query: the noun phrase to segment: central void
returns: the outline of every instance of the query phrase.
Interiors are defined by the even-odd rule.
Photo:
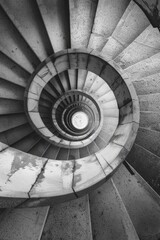
[[[85,129],[83,128],[87,127],[89,120],[87,114],[81,111],[77,111],[79,112],[74,113],[71,120],[72,121],[72,125],[77,129]]]

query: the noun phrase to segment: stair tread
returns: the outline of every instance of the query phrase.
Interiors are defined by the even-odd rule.
[[[155,235],[160,232],[160,208],[156,201],[152,198],[148,192],[135,177],[135,176],[130,174],[126,168],[122,165],[113,177],[114,182],[120,194],[123,201],[135,227],[140,238],[141,239],[149,239],[149,236]]]
[[[1,66],[0,77],[23,87],[26,87],[28,79],[30,75],[30,74],[21,67],[15,62],[11,60],[11,59],[1,52],[0,55],[0,64]]]
[[[35,240],[40,239],[41,235],[46,219],[48,212],[49,207],[40,207],[38,208],[34,208],[12,209],[3,213],[3,219],[1,219],[0,226],[0,234],[1,238],[9,240],[24,240],[22,239],[28,240],[30,239]]]
[[[4,11],[0,7],[1,23],[0,27],[1,35],[0,46],[0,50],[6,55],[14,61],[16,62],[23,68],[28,72],[31,73],[34,71],[35,66],[36,66],[40,63],[39,61],[30,49],[29,49],[27,44],[22,37],[19,32],[13,24],[9,18]]]
[[[69,9],[67,1],[63,0],[59,0],[59,2],[41,0],[37,0],[38,5],[44,22],[51,43],[54,51],[55,52],[68,48],[70,45],[69,38],[69,20],[68,13]]]
[[[47,37],[46,31],[37,6],[33,1],[30,2],[25,0],[21,0],[21,5],[22,3],[23,7],[21,7],[21,11],[19,11],[19,4],[20,4],[18,0],[15,0],[13,4],[13,2],[9,0],[10,1],[1,1],[1,3],[3,7],[15,25],[33,51],[42,62],[49,55],[52,53],[52,48],[50,47],[50,43]]]
[[[139,128],[136,139],[136,143],[144,148],[148,150],[154,154],[160,157],[160,140],[159,142],[160,136],[160,132],[156,131],[151,131],[153,130],[143,128]]]
[[[70,23],[71,43],[71,47],[74,48],[78,48],[87,47],[90,35],[91,32],[94,19],[97,6],[97,0],[93,1],[89,0],[88,1],[82,0],[71,0],[69,1],[70,13]],[[76,30],[78,29],[79,31]]]
[[[139,240],[138,235],[137,235],[134,227],[125,207],[121,198],[112,180],[109,180],[99,188],[90,193],[89,197],[90,199],[91,218],[92,224],[93,238],[96,240],[101,240],[106,239],[115,240],[119,239],[120,240]]]
[[[115,61],[118,65],[124,69],[125,69],[130,66],[147,58],[159,52],[160,46],[160,38],[158,29],[154,28],[151,24],[126,48],[124,50],[118,57],[116,57]]]
[[[88,196],[84,196],[84,197],[61,204],[55,206],[50,208],[50,210],[48,216],[42,235],[41,240],[46,240],[50,238],[53,239],[67,239],[84,240],[84,239],[88,240],[92,240],[92,237],[90,223],[90,214],[89,207]]]
[[[160,132],[160,123],[159,125],[160,113],[158,112],[140,112],[140,127],[148,129],[153,130]]]
[[[127,157],[127,160],[136,170],[148,183],[158,194],[160,194],[159,187],[159,164],[160,158],[149,151],[141,146],[136,144],[134,144],[134,145]],[[145,158],[145,162],[144,160]],[[149,172],[148,170],[149,168]]]
[[[117,24],[121,18],[129,3],[129,1],[127,0],[118,0],[120,1],[113,0],[109,0],[107,5],[105,0],[100,0],[98,3],[97,9],[94,21],[94,23],[90,40],[88,47],[98,50],[101,50],[105,44],[107,40],[107,38],[111,35],[115,28]],[[102,13],[106,12],[105,13],[105,14]],[[110,24],[105,24],[108,23]]]
[[[108,54],[108,60],[113,59],[119,54],[123,51],[123,49],[127,47],[137,36],[139,36],[149,24],[149,21],[143,12],[137,5],[137,4],[132,1],[131,1],[123,15],[118,23],[111,36],[102,50],[102,52],[106,57]]]

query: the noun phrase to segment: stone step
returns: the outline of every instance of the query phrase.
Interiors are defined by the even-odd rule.
[[[0,74],[0,78],[2,78],[8,81],[21,86],[24,87],[26,87],[28,79],[30,76],[30,74],[21,67],[19,65],[4,54],[1,51],[0,54],[0,63],[1,69]]]
[[[160,132],[148,129],[143,128],[139,128],[136,139],[135,143],[139,145],[153,153],[155,155],[159,157],[160,157],[160,140],[159,142],[160,136]]]
[[[43,157],[51,159],[56,159],[57,156],[60,149],[60,147],[52,145],[51,144],[44,154],[44,156]]]
[[[135,144],[131,150],[126,159],[130,164],[148,183],[159,195],[160,193],[159,184],[160,186],[159,177],[159,166],[160,158],[156,155],[152,153],[146,149],[139,145]]]
[[[2,217],[0,220],[0,237],[5,240],[31,240],[29,239],[35,240],[39,240],[41,239],[41,235],[45,224],[49,209],[49,207],[41,207],[37,208],[32,208],[14,209],[6,210],[2,213]]]
[[[24,87],[17,85],[4,79],[0,79],[1,83],[0,94],[0,98],[7,99],[19,100],[22,101],[24,97]]]
[[[125,207],[125,206],[112,180],[108,180],[107,182],[100,187],[89,194],[91,214],[91,219],[93,235],[93,239],[96,240],[107,240],[105,239],[114,240],[139,240],[138,235],[137,235],[134,227]]]
[[[42,138],[41,138],[39,142],[38,142],[33,146],[31,150],[30,150],[27,152],[33,155],[35,155],[41,157],[43,156],[50,144],[49,143],[49,142]]]
[[[159,93],[160,91],[160,84],[159,80],[160,74],[158,73],[155,74],[147,77],[146,78],[138,79],[137,80],[133,82],[133,84],[137,93],[137,95],[143,95]]]
[[[68,73],[70,81],[71,87],[71,89],[76,89],[77,88],[77,84],[75,83],[77,83],[78,71],[79,70],[69,69],[68,68]]]
[[[10,99],[0,98],[0,115],[14,114],[19,113],[23,113],[24,111],[24,105],[23,101],[19,100]]]
[[[154,26],[150,25],[126,48],[124,50],[122,53],[120,53],[118,57],[116,57],[115,61],[118,65],[120,67],[123,69],[125,69],[145,59],[154,55],[159,52],[160,48],[160,37],[158,29],[152,27]]]
[[[159,105],[160,97],[160,93],[157,93],[155,94],[139,95],[138,98],[139,98],[140,110],[141,111],[146,111],[159,112],[160,110],[160,103]]]
[[[39,60],[33,52],[28,46],[24,39],[19,32],[7,15],[4,10],[0,7],[0,12],[1,18],[0,23],[1,21],[0,28],[1,33],[0,46],[0,50],[6,55],[18,64],[23,68],[30,73],[34,72],[35,67],[41,62]]]
[[[113,59],[119,55],[127,46],[133,42],[135,38],[137,38],[144,30],[149,24],[149,22],[147,18],[143,12],[137,5],[137,4],[132,1],[131,1],[117,25],[109,39],[105,45],[102,50],[102,54],[103,54],[108,57],[106,58],[109,60]]]
[[[98,3],[97,9],[94,21],[94,23],[88,46],[90,48],[92,48],[96,50],[101,50],[104,46],[108,39],[112,34],[117,25],[126,9],[130,1],[128,0],[118,0],[120,1],[114,0],[109,0],[106,5],[106,1],[104,0],[99,0]]]
[[[23,138],[25,138],[32,133],[33,133],[33,129],[31,127],[27,122],[26,124],[19,126],[16,127],[8,130],[1,133],[0,134],[0,141],[6,144],[11,145],[12,145],[19,141],[23,140]]]
[[[152,56],[137,63],[129,67],[124,71],[132,81],[137,81],[137,79],[141,79],[157,73],[158,72],[159,72],[160,57],[160,53],[156,53],[158,54],[152,55]]]
[[[78,78],[77,82],[78,84],[77,89],[83,89],[84,83],[85,85],[86,78],[88,71],[87,70],[79,69],[78,70]]]
[[[70,35],[69,24],[69,9],[68,2],[64,0],[54,1],[49,1],[41,0],[37,0],[37,3],[43,19],[49,38],[52,45],[53,51],[56,52],[70,47],[70,38],[69,33]]]
[[[141,112],[140,113],[140,127],[145,128],[149,130],[154,130],[160,132],[160,125],[159,121],[160,117],[160,113],[159,112],[155,112],[143,111]]]
[[[93,24],[97,7],[97,5],[98,1],[96,0],[95,1],[89,0],[88,1],[82,0],[69,0],[69,6],[70,26],[70,30],[71,44],[71,48],[78,48],[87,47],[92,29]],[[77,30],[78,28],[78,32]]]
[[[17,0],[13,3],[13,2],[9,0],[10,1],[1,1],[1,4],[4,9],[16,27],[23,37],[39,60],[42,61],[52,54],[53,51],[43,22],[38,7],[35,0],[30,2],[25,0],[22,0],[19,4],[19,1]]]
[[[87,195],[84,197],[61,204],[56,205],[53,207],[51,207],[48,216],[42,235],[41,240],[56,239],[63,239],[67,240],[71,239],[80,240],[92,240],[91,222],[90,217],[90,211],[88,197]]]
[[[157,239],[158,235],[160,231],[160,207],[159,205],[142,184],[143,183],[138,180],[137,180],[135,176],[130,174],[130,172],[122,165],[113,177],[114,182],[120,194],[124,204],[133,223],[138,235],[140,239],[144,240]],[[145,158],[145,162],[147,169],[151,169],[149,166],[147,167],[146,159]],[[140,158],[136,158],[139,162]],[[144,162],[144,157],[143,160]]]
[[[25,114],[23,113],[18,113],[20,114],[3,115],[0,118],[0,132],[3,132],[25,124],[29,121],[28,120]]]
[[[17,142],[12,145],[13,148],[18,149],[25,152],[29,152],[30,148],[31,150],[32,148],[36,143],[40,141],[41,137],[36,133],[34,132],[24,138]]]

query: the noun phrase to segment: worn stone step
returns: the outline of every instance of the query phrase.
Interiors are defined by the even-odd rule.
[[[36,240],[40,240],[41,236],[46,220],[48,213],[49,207],[41,207],[37,208],[33,208],[27,209],[29,208],[17,209],[11,209],[7,211],[2,213],[3,215],[0,221],[0,237],[5,240],[31,240],[29,239]]]
[[[79,69],[78,72],[78,78],[77,82],[78,84],[77,88],[79,89],[83,89],[84,83],[85,85],[86,78],[88,71],[87,70]]]
[[[69,27],[69,9],[68,2],[64,0],[54,1],[37,0],[38,5],[44,22],[51,43],[54,51],[55,52],[65,49],[70,47],[70,39],[69,32],[70,34]]]
[[[24,0],[20,0],[22,1],[16,0],[13,4],[13,2],[9,0],[10,1],[1,1],[1,4],[4,9],[16,27],[30,47],[39,59],[42,61],[49,55],[51,55],[53,51],[49,40],[47,34],[45,27],[43,22],[37,5],[35,1],[31,1],[31,2]]]
[[[159,187],[160,183],[159,180],[159,172],[160,174],[159,165],[160,159],[159,157],[148,150],[137,144],[134,144],[133,148],[131,150],[126,159],[131,165],[131,166],[135,168],[136,170],[148,183],[158,194],[160,194],[160,190]]]
[[[46,151],[50,144],[45,140],[42,138],[37,144],[33,146],[33,148],[28,152],[33,155],[40,156],[40,157],[44,155],[45,151]]]
[[[2,132],[6,131],[10,129],[12,129],[18,126],[20,126],[27,123],[28,121],[28,120],[25,114],[23,113],[19,113],[21,114],[2,115],[0,118],[0,132]]]
[[[11,99],[0,98],[0,115],[5,115],[9,114],[10,116],[10,114],[23,113],[24,111],[24,105],[23,101],[19,100],[15,100]]]
[[[160,132],[148,129],[143,128],[139,128],[137,135],[136,140],[135,142],[139,145],[153,153],[153,154],[159,156],[160,158],[160,140],[159,142],[160,136]]]
[[[117,25],[109,39],[106,44],[102,50],[102,52],[107,58],[109,60],[113,59],[121,53],[128,45],[134,41],[134,39],[138,37],[144,30],[149,24],[149,21],[143,12],[137,5],[137,4],[132,1],[131,1]]]
[[[0,141],[6,144],[11,145],[21,140],[29,135],[33,132],[33,130],[29,124],[27,122],[26,124],[10,129],[1,133],[0,134]]]
[[[145,128],[149,130],[154,130],[160,132],[160,123],[159,121],[160,117],[160,113],[158,112],[147,112],[149,111],[145,112],[146,111],[142,112],[144,111],[140,112],[140,127]]]
[[[54,240],[61,239],[70,240],[68,239],[83,240],[92,240],[91,224],[90,219],[90,213],[88,197],[87,195],[84,197],[61,204],[59,204],[53,207],[51,207],[48,216],[42,235],[41,240],[46,240],[50,239]]]
[[[0,28],[1,33],[0,46],[0,50],[6,55],[21,66],[23,68],[30,73],[34,72],[35,67],[41,62],[39,60],[33,52],[28,46],[28,45],[23,38],[17,29],[7,15],[4,10],[0,6],[0,17],[1,15],[0,23],[1,21]]]
[[[98,3],[97,9],[94,21],[94,23],[91,36],[90,35],[90,39],[88,47],[92,48],[96,50],[101,50],[107,41],[109,36],[113,33],[114,30],[121,18],[127,7],[129,3],[129,0],[118,0],[120,1],[114,0],[109,0],[106,5],[106,1],[104,0],[99,0]]]
[[[144,240],[157,239],[158,236],[160,231],[160,206],[150,194],[143,186],[141,181],[137,180],[135,176],[130,174],[128,170],[122,165],[113,177],[114,182],[119,192],[127,210],[136,230],[138,235],[140,239]],[[148,165],[148,170],[150,171],[151,170]],[[146,160],[144,164],[146,165]]]
[[[93,235],[93,239],[96,240],[107,240],[105,239],[114,240],[139,240],[138,235],[137,235],[134,227],[123,202],[112,180],[108,180],[107,182],[100,187],[89,194],[91,214],[91,219]]]
[[[87,47],[89,41],[90,35],[92,28],[96,10],[98,1],[97,0],[93,1],[89,0],[85,1],[86,0],[69,0],[69,7],[70,25],[71,43],[71,47],[74,48],[78,48]],[[77,30],[78,28],[78,32]]]
[[[24,138],[17,142],[12,145],[13,148],[18,149],[22,151],[27,152],[32,148],[32,146],[36,144],[40,139],[41,137],[36,133],[34,132]]]
[[[141,79],[157,73],[158,72],[159,72],[160,57],[160,53],[158,53],[133,65],[129,67],[124,71],[132,81],[137,81],[137,79]]]
[[[115,62],[123,69],[125,69],[134,64],[148,58],[155,54],[159,52],[160,46],[160,37],[158,29],[154,28],[151,24],[126,48],[124,50],[122,53],[121,52],[117,58],[116,56]]]
[[[159,93],[160,91],[160,81],[159,83],[160,74],[158,73],[156,73],[150,76],[146,77],[145,77],[141,79],[138,78],[137,80],[133,82],[133,84],[137,93],[137,95],[143,95]]]
[[[159,105],[160,99],[160,93],[157,93],[155,94],[139,95],[138,98],[139,98],[140,110],[141,111],[146,111],[159,112],[160,110],[160,103]]]
[[[26,87],[28,79],[30,76],[30,74],[21,67],[19,65],[4,54],[1,51],[0,54],[0,63],[1,69],[0,74],[0,78],[6,79],[8,81],[21,86],[24,87]]]
[[[0,98],[9,99],[17,100],[21,100],[22,101],[24,97],[24,89],[23,87],[10,82],[4,79],[0,79],[1,84],[0,93]]]
[[[52,145],[51,144],[44,154],[44,156],[43,157],[51,159],[56,159],[58,154],[60,150],[60,147]]]

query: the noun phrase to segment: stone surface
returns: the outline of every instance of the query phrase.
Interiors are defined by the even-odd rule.
[[[24,88],[8,81],[6,80],[0,79],[1,83],[0,94],[1,98],[7,99],[20,100],[22,101],[24,96]]]
[[[91,36],[90,38],[89,47],[97,50],[101,50],[107,41],[107,38],[111,35],[120,19],[121,18],[129,3],[129,1],[128,0],[122,1],[113,0],[109,0],[107,4],[106,4],[105,0],[100,0],[98,3],[97,10],[95,18]],[[106,12],[105,13],[105,14],[102,13]]]
[[[86,196],[72,201],[54,206],[50,209],[46,223],[43,232],[41,239],[43,240],[54,239],[52,240],[63,239],[88,240],[92,240],[91,224],[90,219],[90,213],[88,197],[86,194]]]
[[[136,90],[138,96],[139,95],[143,95],[159,93],[160,91],[160,84],[159,79],[160,77],[158,73],[155,74],[142,79],[137,79],[137,81],[133,82],[133,84]]]
[[[149,25],[149,22],[147,18],[140,8],[132,1],[131,1],[127,8],[125,12],[118,23],[114,31],[111,36],[102,50],[102,52],[105,56],[109,55],[108,59],[113,59],[119,54],[123,51],[123,49],[127,47],[145,28]]]
[[[34,132],[32,133],[29,135],[28,135],[19,141],[13,144],[12,147],[16,149],[18,149],[25,152],[29,152],[36,143],[37,145],[37,141],[38,143],[40,139],[40,136]]]
[[[41,61],[43,61],[46,57],[52,53],[52,49],[48,38],[46,33],[46,29],[44,27],[43,22],[41,18],[41,16],[37,10],[36,12],[37,6],[34,2],[29,2],[24,0],[18,1],[20,0],[16,0],[14,5],[12,1],[1,1],[1,3],[7,13],[12,20],[18,30],[24,38],[31,48]],[[20,6],[21,7],[21,11],[19,11]]]
[[[127,73],[129,78],[133,81],[138,81],[136,80],[141,79],[157,73],[158,72],[159,72],[160,57],[160,53],[158,53],[154,55],[129,67],[125,70],[125,73]]]
[[[90,203],[92,223],[93,235],[93,239],[96,240],[103,240],[107,239],[114,240],[120,239],[118,240],[139,240],[138,235],[137,235],[133,225],[125,207],[121,198],[114,184],[111,180],[109,180],[103,185],[97,189],[90,193],[89,198],[90,196]]]
[[[70,23],[71,43],[71,48],[74,48],[87,47],[89,41],[90,35],[92,28],[93,24],[98,1],[97,0],[93,1],[89,0],[71,0],[69,1],[69,5],[70,9],[69,8],[70,14]]]
[[[33,208],[27,209],[29,208],[21,209],[13,209],[3,213],[3,219],[1,219],[0,226],[0,233],[1,239],[8,240],[28,240],[33,239],[31,240],[36,240],[41,238],[41,236],[48,212],[48,207],[40,207],[38,208]]]
[[[135,177],[135,176],[130,174],[126,168],[122,165],[117,172],[113,177],[114,182],[120,194],[124,204],[133,223],[138,235],[140,239],[148,239],[146,240],[153,239],[159,239],[155,237],[157,234],[157,237],[160,231],[160,208],[158,204],[157,203],[143,186]],[[138,161],[138,165],[141,161],[139,160],[144,158],[144,154],[142,158],[143,151],[141,154],[137,148],[135,149],[140,153],[136,158],[136,154],[135,156],[135,160],[137,159]],[[148,172],[152,171],[148,164],[148,167],[147,164],[149,159],[149,155],[148,158],[146,155],[145,162],[145,167],[151,170],[146,172]],[[139,164],[139,170],[141,166]],[[153,168],[153,163],[152,166]]]
[[[136,139],[136,143],[141,146],[148,150],[154,154],[160,157],[160,141],[159,143],[160,136],[160,132],[148,129],[143,128],[139,128],[138,133]]]
[[[143,128],[147,128],[145,129],[151,130],[160,131],[160,120],[159,122],[160,117],[160,113],[158,112],[141,112],[140,115],[140,126]]]
[[[72,188],[73,180],[73,174],[74,162],[72,161],[58,161],[48,160],[45,166],[45,168],[38,177],[38,178],[30,193],[31,198],[32,197],[43,197],[58,196],[72,193],[74,195]]]
[[[0,166],[1,172],[0,177],[1,175],[0,184],[0,196],[5,197],[13,197],[17,198],[20,197],[24,198],[28,198],[28,193],[34,184],[36,180],[38,175],[40,174],[46,159],[41,159],[37,157],[30,155],[28,155],[20,151],[16,150],[12,148],[7,148],[0,153]]]
[[[83,88],[85,91],[89,91],[89,90],[91,87],[96,78],[96,74],[92,73],[93,72],[88,71],[88,74],[87,74],[85,83]]]
[[[23,39],[19,32],[8,17],[7,16],[7,15],[1,7],[0,14],[1,17],[0,22],[1,22],[0,29],[1,33],[0,48],[1,51],[14,61],[27,71],[30,73],[32,73],[35,67],[38,66],[39,62],[39,61],[27,44]]]
[[[105,175],[101,166],[95,155],[92,155],[85,158],[82,158],[75,161],[74,174],[74,179],[73,186],[74,190],[78,196],[81,194],[80,191],[84,192],[88,192],[87,188],[91,187],[99,182],[105,178]]]
[[[158,29],[154,29],[151,24],[129,45],[126,49],[125,47],[124,51],[115,59],[115,61],[121,68],[125,69],[132,65],[145,59],[159,52],[160,46],[160,38]]]
[[[27,118],[25,114],[23,113],[19,113],[21,114],[15,114],[12,116],[13,115],[6,116],[8,115],[4,115],[0,117],[0,132],[3,132],[16,127],[19,126],[23,125],[27,123]]]
[[[146,149],[136,144],[135,143],[131,151],[127,157],[127,160],[136,170],[148,183],[159,195],[160,193],[159,187],[160,185],[160,163],[160,158],[152,153]],[[149,172],[148,170],[149,168]]]
[[[160,108],[159,102],[160,100],[160,93],[158,93],[154,94],[140,95],[139,96],[140,109],[141,111],[150,112],[159,112]]]
[[[12,82],[21,86],[26,87],[27,83],[27,81],[29,77],[30,76],[28,72],[26,71],[13,61],[1,52],[0,55],[0,64],[1,66],[0,77],[7,80],[8,81]]]
[[[67,10],[69,11],[69,7],[67,2],[64,0],[55,1],[43,0],[38,0],[37,2],[43,19],[45,26],[51,42],[54,52],[56,52],[65,49],[69,47],[69,18]]]

